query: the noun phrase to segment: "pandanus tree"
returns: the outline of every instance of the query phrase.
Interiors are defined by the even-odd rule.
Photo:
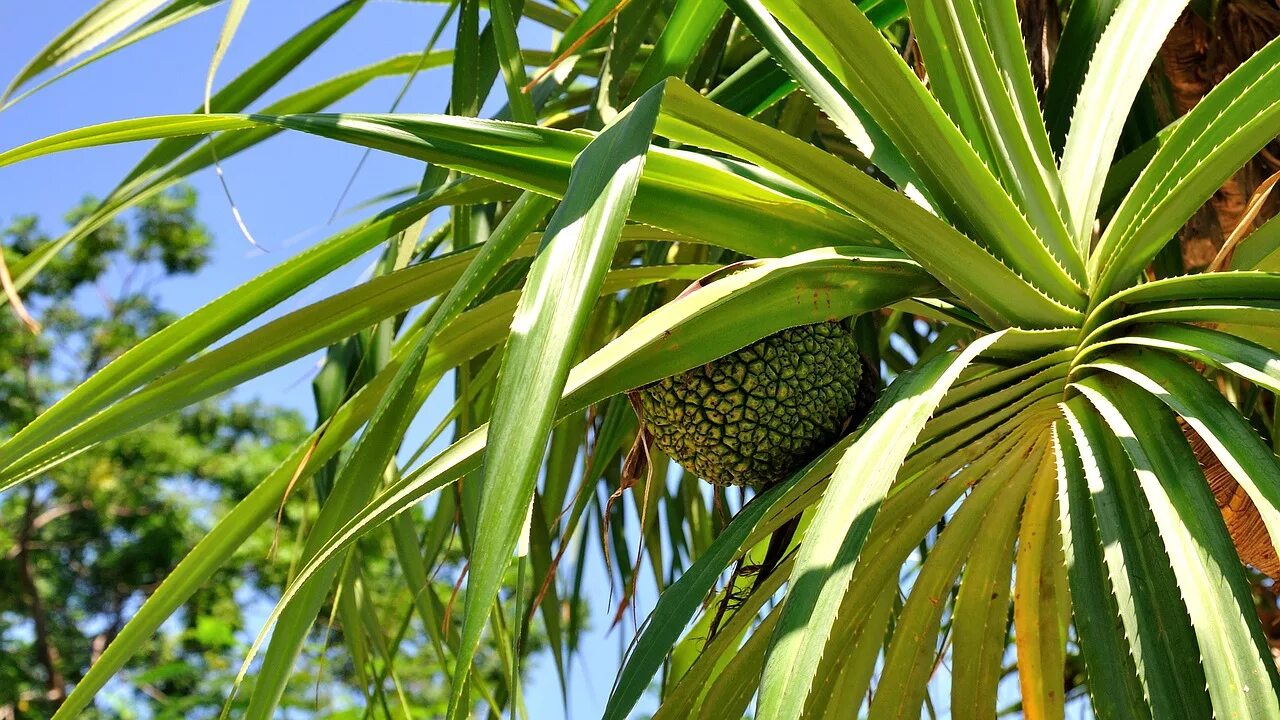
[[[305,481],[327,488],[292,581],[282,592],[243,715],[270,717],[302,641],[327,596],[342,591],[367,533],[392,532],[409,587],[419,587],[455,527],[468,561],[460,630],[432,638],[454,669],[450,716],[519,707],[518,669],[497,680],[471,671],[481,636],[492,631],[509,643],[513,669],[530,623],[543,626],[560,667],[580,630],[581,573],[559,562],[577,538],[605,544],[625,585],[648,573],[661,591],[615,682],[603,716],[625,718],[658,677],[659,717],[919,717],[940,663],[950,667],[950,714],[984,718],[1012,708],[1030,718],[1063,717],[1067,675],[1082,673],[1097,717],[1280,718],[1280,683],[1251,596],[1247,562],[1266,567],[1280,533],[1280,465],[1273,451],[1280,373],[1280,223],[1256,223],[1261,194],[1203,271],[1184,275],[1176,239],[1202,207],[1280,133],[1280,42],[1265,42],[1182,114],[1164,112],[1149,72],[1186,7],[1210,14],[1215,3],[1139,0],[1016,3],[1012,0],[720,0],[459,3],[454,48],[392,58],[244,112],[363,7],[346,1],[212,95],[199,113],[130,119],[63,132],[0,154],[0,165],[109,142],[159,141],[97,209],[63,237],[8,264],[12,303],[48,260],[123,209],[284,129],[418,159],[428,168],[406,199],[319,243],[136,345],[0,445],[0,489],[24,482],[77,453],[318,349],[332,348],[317,387],[321,424],[173,570],[60,709],[74,717],[152,631]],[[640,427],[627,393],[704,368],[786,331],[841,322],[886,381],[870,412],[800,464],[746,493],[707,492],[690,471],[672,471],[657,444],[642,443],[648,470],[622,464]],[[9,97],[59,61],[82,64],[205,9],[213,3],[106,1],[49,46],[15,81]],[[376,76],[408,75],[452,63],[448,115],[318,113]],[[370,280],[228,340],[239,328],[328,273],[383,244],[382,264]],[[457,441],[426,461],[397,452],[430,390],[451,375],[457,401],[440,423]],[[517,24],[539,23],[556,31],[550,51],[520,48]],[[410,610],[436,629],[446,599],[426,591]],[[216,58],[225,51],[248,2],[232,0]],[[494,120],[475,117],[495,83],[507,98]],[[682,286],[736,262],[692,293]],[[444,225],[425,231],[435,210],[448,212]]]

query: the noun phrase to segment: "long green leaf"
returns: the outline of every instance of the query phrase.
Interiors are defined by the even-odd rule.
[[[725,11],[724,3],[719,0],[677,0],[648,58],[633,81],[632,97],[646,91],[669,76],[683,77],[690,64],[703,49],[712,30]]]
[[[1060,154],[1072,117],[1072,112],[1095,48],[1120,0],[1072,0],[1053,62],[1047,87],[1044,96],[1044,111],[1045,121],[1055,154]]]
[[[831,694],[820,699],[827,701],[826,713],[821,716],[824,720],[842,720],[850,707],[860,707],[865,700],[866,691],[875,669],[876,661],[884,644],[886,631],[891,614],[896,611],[895,602],[899,599],[896,588],[888,586],[882,588],[868,613],[869,619],[856,635],[847,636],[849,641],[855,649],[854,655],[846,659],[832,683]]]
[[[1013,532],[1028,486],[1047,454],[1045,440],[1042,434],[1036,443],[1022,452],[1011,453],[989,472],[955,513],[928,554],[895,625],[893,638],[886,652],[884,669],[871,701],[869,718],[919,718],[937,653],[935,641],[949,592],[967,555],[971,554],[979,532],[991,531],[997,538]],[[968,705],[996,706],[994,696],[968,698]],[[968,687],[966,691],[977,692],[979,687]]]
[[[795,138],[721,108],[678,81],[669,81],[659,133],[680,141],[738,155],[806,185],[860,219],[916,259],[984,319],[998,327],[1011,324],[1070,325],[1077,316],[1073,310],[1046,297],[986,251],[928,212],[833,156]],[[1002,287],[1002,293],[989,292],[992,287]]]
[[[1179,354],[1195,360],[1216,366],[1276,393],[1280,393],[1280,355],[1260,345],[1227,333],[1190,325],[1156,325],[1147,327],[1111,341],[1094,346],[1090,350],[1104,351],[1117,345],[1132,345],[1157,348]]]
[[[1280,274],[1256,271],[1233,271],[1194,274],[1157,280],[1120,291],[1098,306],[1086,329],[1096,325],[1099,318],[1109,317],[1107,310],[1194,300],[1280,299]]]
[[[247,129],[259,124],[249,117],[230,115],[169,115],[118,121],[76,129],[31,142],[0,154],[0,167],[41,156],[70,150],[151,139],[197,135],[221,131]]]
[[[962,431],[976,420],[1022,401],[1029,396],[1042,393],[1046,387],[1059,388],[1058,381],[1066,377],[1069,367],[1066,362],[1059,360],[1021,380],[1004,387],[990,387],[992,383],[980,383],[983,388],[990,388],[979,396],[936,413],[920,438],[921,449],[926,446],[925,442],[947,437]],[[1037,363],[1026,363],[1035,368]],[[1071,351],[1064,351],[1060,355],[1066,355]]]
[[[1055,300],[1072,307],[1083,303],[1082,278],[1072,275],[1073,263],[1067,257],[1055,258],[1053,250],[1037,237],[1029,222],[927,90],[866,17],[852,4],[836,0],[761,0],[763,4],[809,49],[866,109],[923,180],[929,196],[941,213]]]
[[[838,609],[878,509],[919,431],[960,372],[981,352],[1002,338],[999,332],[976,341],[960,353],[944,355],[897,378],[877,404],[851,447],[842,457],[806,537],[794,569],[783,612],[769,654],[762,683],[758,714],[772,718],[800,718]]]
[[[300,63],[311,55],[354,17],[357,11],[363,7],[365,0],[347,0],[299,31],[229,82],[209,99],[209,113],[232,113],[242,111],[273,87]],[[165,166],[198,143],[199,138],[173,138],[157,144],[130,172],[120,184],[124,185],[154,169]],[[197,108],[193,113],[200,113],[203,108]]]
[[[1076,246],[1082,256],[1088,254],[1094,228],[1094,221],[1104,184],[1132,102],[1145,79],[1150,65],[1186,4],[1187,0],[1123,0],[1112,17],[1095,50],[1076,101],[1061,163],[1062,184],[1075,233]]]
[[[393,234],[409,226],[441,204],[466,197],[470,188],[464,183],[416,197],[316,245],[170,325],[130,349],[65,396],[0,447],[0,467],[8,467],[20,457],[137,388],[165,372],[303,288],[355,258]],[[245,353],[251,356],[261,349],[256,346]]]
[[[204,108],[205,114],[211,112],[210,104],[216,73],[230,45],[249,6],[249,0],[229,0],[227,14],[220,32],[206,76],[204,88]]]
[[[1058,463],[1058,494],[1061,530],[1075,626],[1088,679],[1087,687],[1094,710],[1102,720],[1147,720],[1152,716],[1119,618],[1120,612],[1103,558],[1103,549],[1091,500],[1081,452],[1067,419],[1059,419],[1054,426],[1055,453]]]
[[[1065,713],[1062,683],[1065,667],[1066,624],[1064,614],[1069,603],[1065,569],[1060,537],[1056,531],[1057,473],[1057,457],[1035,480],[1028,493],[1017,541],[1016,570],[1014,582],[1014,629],[1017,655],[1019,684],[1024,712],[1027,717],[1063,720]]]
[[[1099,304],[1088,316],[1084,325],[1085,344],[1105,328],[1130,324],[1137,315],[1150,309],[1172,309],[1187,308],[1194,305],[1231,304],[1254,304],[1261,307],[1280,300],[1280,274],[1251,271],[1204,273],[1157,280],[1120,291]]]
[[[747,165],[681,151],[651,148],[633,210],[632,219],[761,257],[776,256],[802,249],[855,242],[883,244],[865,224],[826,205],[798,187]],[[588,135],[489,121],[423,116],[309,116],[270,118],[286,127],[414,157],[544,194],[562,196],[567,182],[570,163],[592,138]]]
[[[1082,345],[1092,353],[1102,346],[1105,338],[1117,336],[1128,326],[1142,326],[1154,323],[1175,323],[1200,324],[1216,328],[1220,331],[1244,336],[1274,350],[1280,350],[1280,344],[1276,344],[1280,337],[1276,332],[1280,327],[1280,303],[1273,301],[1249,301],[1236,303],[1224,302],[1180,305],[1137,312],[1108,323],[1089,335]]]
[[[661,594],[634,647],[619,675],[601,720],[620,720],[629,717],[631,709],[646,689],[685,625],[700,606],[704,598],[734,556],[739,553],[751,530],[770,507],[782,497],[786,488],[802,479],[807,473],[807,469],[798,472],[787,481],[774,487],[756,498],[742,509],[715,539],[711,546],[670,586]]]
[[[470,263],[424,326],[375,410],[369,426],[347,461],[340,467],[333,487],[307,537],[302,556],[304,563],[372,497],[377,485],[368,479],[380,476],[390,463],[418,407],[413,400],[428,349],[439,331],[459,316],[518,249],[528,233],[540,223],[554,202],[547,198],[529,194],[518,200],[486,243],[470,258]],[[327,566],[328,578],[323,573],[312,580],[282,613],[274,629],[262,669],[257,674],[246,717],[268,718],[273,714],[289,678],[292,664],[337,572],[337,564]]]
[[[117,0],[106,0],[53,41],[28,63],[0,97],[0,112],[25,98],[84,67],[145,38],[176,25],[214,7],[224,0],[172,0],[160,3],[140,3],[134,0],[127,14],[140,16],[139,11],[148,5],[163,4],[163,8],[90,54],[83,55],[92,47],[105,41],[113,35],[112,27],[126,24],[118,22],[128,18],[113,14],[108,8],[127,4]],[[12,95],[37,75],[50,67],[64,64],[77,57],[82,57],[53,76],[17,96]]]
[[[0,97],[2,103],[19,87],[48,68],[65,62],[94,48],[166,4],[171,0],[103,0],[56,37],[22,68]]]
[[[990,398],[982,398],[969,402],[937,415],[921,434],[904,470],[910,473],[921,472],[996,428],[1030,412],[1052,407],[1061,394],[1066,384],[1065,373],[1067,369],[1060,363],[1056,363],[1027,378],[991,394]]]
[[[5,470],[5,486],[19,482],[101,442],[137,428],[161,416],[213,396],[261,374],[323,348],[404,311],[424,298],[424,293],[440,293],[459,274],[460,257],[442,267],[415,268],[379,278],[281,318],[248,335],[181,366],[17,460]],[[688,281],[704,275],[716,266],[708,265],[636,266],[614,271],[608,279],[611,285],[624,287],[674,279]],[[472,309],[465,318],[477,327],[449,326],[448,331],[456,335],[483,328],[512,316],[516,294],[507,292]]]
[[[313,434],[214,527],[165,580],[76,687],[60,710],[58,717],[72,717],[91,701],[93,695],[153,636],[159,626],[226,561],[240,544],[276,512],[293,480],[304,481],[341,450],[347,441],[367,422],[404,358],[397,356],[337,411],[324,427]],[[514,297],[500,297],[465,313],[438,336],[421,371],[414,403],[420,406],[445,371],[467,361],[499,343],[509,327],[515,304]],[[382,493],[383,499],[408,486],[424,494],[443,486],[478,466],[482,447],[474,442],[484,436],[473,434],[437,458],[426,478],[408,477]],[[332,555],[331,548],[350,538],[348,527],[359,522],[352,520],[339,539],[328,542],[310,567],[315,567]],[[625,269],[606,289],[614,291],[634,286],[646,278],[628,278]],[[302,571],[295,582],[302,583],[313,573]]]
[[[1124,452],[1083,398],[1075,398],[1065,406],[1064,414],[1082,458],[1089,494],[1081,500],[1091,504],[1091,514],[1095,517],[1102,555],[1129,649],[1154,717],[1202,718],[1212,714],[1204,689],[1205,679],[1199,663],[1187,661],[1197,655],[1194,635],[1156,529],[1150,512],[1139,498],[1136,478]]]
[[[1280,109],[1276,89],[1280,75],[1280,41],[1270,42],[1231,73],[1182,118],[1126,196],[1089,260],[1090,277],[1094,282],[1093,305],[1132,282],[1139,272],[1198,208],[1253,155],[1280,132]]]
[[[754,117],[791,94],[796,89],[796,83],[773,59],[768,51],[762,50],[742,65],[721,83],[712,88],[707,97],[718,104],[745,116]]]
[[[831,119],[860,152],[882,170],[913,200],[927,207],[926,191],[919,178],[903,156],[862,106],[813,53],[806,50],[768,11],[759,0],[727,0],[727,4],[764,48],[764,62],[777,63]],[[732,94],[726,98],[718,97],[714,90],[709,96],[717,102],[744,115],[752,115],[743,105],[753,109],[767,107],[776,91],[771,89],[763,100],[753,103]],[[768,83],[769,76],[765,75],[764,83]]]
[[[486,461],[485,476],[489,480],[482,493],[476,532],[477,542],[471,553],[461,641],[458,649],[449,716],[460,718],[471,714],[465,699],[465,674],[478,647],[481,633],[530,510],[535,482],[560,396],[589,313],[614,254],[617,241],[638,186],[662,98],[660,89],[643,95],[624,116],[594,139],[575,161],[564,199],[548,224],[543,247],[530,272],[515,318],[496,387],[492,426],[493,448]]]
[[[1018,115],[1036,153],[1043,153],[1052,168],[1054,157],[1040,108],[1025,41],[1016,0],[977,0],[976,4],[987,32],[991,50]],[[1049,189],[1060,188],[1060,182],[1055,172],[1049,180]]]
[[[194,147],[204,136],[174,137],[157,144],[128,174],[129,181],[121,182],[95,210],[58,238],[49,242],[12,264],[11,269],[15,286],[20,290],[64,248],[86,236],[126,209],[163,190],[181,179],[213,164],[215,157],[225,160],[281,132],[279,127],[258,127],[252,129],[216,136],[210,141],[210,147],[193,150],[161,172],[160,163],[172,160],[180,150]],[[282,98],[263,109],[263,113],[278,114],[314,112],[325,108],[377,78],[389,75],[410,73],[415,69],[439,67],[448,64],[453,58],[452,50],[434,52],[424,58],[418,52],[399,55],[332,78]],[[283,45],[271,54],[277,58],[287,54]],[[212,101],[219,104],[225,100],[221,91]],[[242,88],[237,88],[234,95],[239,98],[251,93],[241,94]],[[250,86],[258,81],[241,75]],[[238,77],[224,91],[242,82]]]
[[[713,614],[706,612],[671,655],[678,655],[685,644],[695,646],[698,651],[696,659],[672,690],[664,695],[662,704],[652,720],[671,720],[689,716],[697,711],[700,706],[710,711],[713,704],[708,696],[708,685],[718,677],[725,677],[726,667],[745,634],[751,632],[753,637],[763,632],[756,626],[759,612],[780,587],[790,572],[794,559],[792,555],[777,565],[758,587],[752,587],[755,578],[739,580],[740,589],[750,591],[739,606],[732,607],[713,638],[708,639],[707,635]],[[763,558],[762,548],[756,547],[744,558],[743,562],[757,562]],[[726,587],[713,602],[719,603],[730,589]],[[750,680],[752,689],[759,676]]]
[[[984,529],[984,540],[981,550],[970,552],[958,590],[952,618],[953,656],[954,663],[951,710],[957,720],[990,718],[996,709],[997,690],[1001,675],[1010,608],[1010,595],[1015,541],[1018,534],[1019,502],[1015,502],[1013,511],[991,519]],[[1023,470],[1020,475],[1029,475],[1033,485],[1041,485],[1041,477],[1050,477],[1054,467],[1042,457],[1041,461],[1035,464],[1033,473]],[[907,630],[900,623],[898,630]]]
[[[910,0],[912,28],[929,71],[930,89],[1024,212],[1036,232],[1078,280],[1084,277],[1083,255],[1073,248],[1064,210],[1066,201],[1037,103],[1014,3],[1001,0],[943,0]]]
[[[532,100],[522,89],[527,82],[524,62],[516,33],[516,27],[520,18],[511,0],[490,0],[491,21],[499,63],[507,90],[508,106],[512,118],[518,122],[535,123],[536,118]]]
[[[1267,718],[1280,716],[1280,694],[1273,660],[1259,629],[1245,578],[1222,519],[1193,453],[1169,410],[1132,384],[1111,376],[1095,375],[1076,384],[1101,414],[1130,457],[1165,546],[1197,637],[1215,715],[1223,717]]]
[[[703,716],[710,720],[737,720],[745,716],[754,692],[754,685],[758,680],[761,669],[765,661],[769,638],[780,615],[780,608],[774,607],[732,658],[725,670],[710,688]]]
[[[298,130],[412,157],[557,198],[564,193],[572,161],[592,139],[589,135],[502,122],[444,116],[303,114],[286,116],[254,115],[168,116],[115,122],[53,136],[0,154],[0,166],[62,150],[120,142],[249,128],[259,123]],[[798,250],[856,243],[883,244],[865,224],[834,208],[799,187],[749,165],[676,150],[652,149],[631,215],[635,220],[758,257],[778,257]]]
[[[897,600],[903,565],[967,490],[1010,457],[1025,458],[1036,438],[1035,434],[1020,426],[1008,435],[996,433],[974,445],[973,452],[937,465],[929,474],[922,474],[895,486],[868,538],[864,561],[855,566],[854,578],[844,598],[817,679],[806,708],[806,714],[814,714],[826,704],[827,717],[843,717],[849,708],[837,704],[840,697],[856,698],[855,704],[860,705],[867,692],[889,623],[890,600]],[[850,645],[850,638],[865,637],[869,643]],[[946,475],[946,480],[935,490],[933,478]]]
[[[1207,444],[1223,465],[1252,499],[1273,540],[1280,538],[1280,462],[1240,413],[1198,373],[1188,366],[1162,353],[1135,349],[1113,354],[1090,365],[1119,375],[1159,398],[1190,425]]]

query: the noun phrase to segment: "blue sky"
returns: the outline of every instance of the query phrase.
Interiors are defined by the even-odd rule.
[[[331,212],[362,152],[359,148],[304,136],[284,134],[223,164],[229,185],[248,227],[267,252],[255,251],[237,230],[228,204],[211,170],[190,178],[202,197],[198,215],[216,237],[213,263],[198,276],[160,284],[155,288],[171,309],[188,313],[358,218],[350,215],[326,225]],[[60,131],[104,121],[145,115],[189,112],[200,104],[205,74],[225,12],[221,7],[90,66],[0,114],[0,150]],[[144,145],[131,144],[85,150],[43,158],[0,170],[0,223],[27,212],[41,216],[48,231],[61,231],[60,217],[86,194],[106,195],[145,151]],[[443,5],[374,0],[332,39],[256,106],[350,69],[403,52],[420,51],[443,12]],[[598,717],[616,671],[619,654],[634,629],[606,633],[612,615],[602,570],[595,562],[586,582],[593,588],[591,612],[594,628],[573,666],[569,718]],[[89,1],[32,2],[0,0],[0,81],[6,83],[47,42],[92,5]],[[254,0],[218,73],[218,83],[225,82],[338,1]],[[243,386],[236,394],[293,407],[313,418],[309,380],[318,358],[303,359]],[[421,164],[376,153],[366,163],[348,199],[348,205],[419,179]],[[525,697],[532,717],[541,720],[565,716],[554,671],[548,658],[537,659]],[[448,68],[424,72],[399,108],[411,112],[441,112],[449,92]],[[400,88],[401,78],[378,80],[331,109],[338,111],[385,112]],[[270,317],[315,301],[351,285],[371,262],[364,258],[281,305]],[[442,392],[430,400],[418,425],[430,428],[448,405]],[[537,26],[520,29],[527,45],[547,47],[550,34]],[[641,585],[641,619],[651,606],[654,591]],[[485,110],[492,112],[500,102],[491,101]]]

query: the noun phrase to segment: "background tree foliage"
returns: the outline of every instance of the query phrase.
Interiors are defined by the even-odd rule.
[[[184,554],[307,434],[302,416],[291,409],[222,397],[207,401],[69,459],[23,487],[0,495],[0,622],[0,718],[46,718]],[[43,328],[29,333],[12,312],[0,312],[0,437],[11,435],[76,384],[175,318],[160,298],[162,284],[199,276],[209,260],[213,239],[195,216],[195,192],[180,185],[140,204],[129,217],[110,222],[60,254],[30,287],[27,304]],[[232,680],[254,626],[297,563],[296,535],[314,514],[315,495],[305,486],[282,510],[279,525],[264,526],[185,603],[128,665],[126,685],[109,694],[88,716],[177,718],[215,715],[230,694]],[[296,670],[300,678],[282,704],[316,717],[355,716],[368,672],[385,672],[376,661],[360,668],[340,651],[343,626],[312,634]],[[426,713],[441,712],[447,699],[442,668],[432,653],[406,649],[397,674],[406,701]],[[8,225],[0,242],[10,263],[51,239],[37,217],[19,216]],[[373,539],[365,545],[369,577],[395,572],[389,543]],[[376,615],[389,617],[413,601],[405,591],[370,593]],[[421,625],[387,628],[385,641],[398,638],[410,646],[427,645]],[[448,594],[455,571],[456,550],[441,572],[438,591]],[[65,219],[72,225],[96,202],[89,198]]]

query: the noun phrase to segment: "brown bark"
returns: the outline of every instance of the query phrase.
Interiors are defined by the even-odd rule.
[[[1052,67],[1052,60],[1057,51],[1058,42],[1062,32],[1061,15],[1057,0],[1017,0],[1017,8],[1033,80],[1038,98],[1042,103]]]
[[[1246,564],[1275,579],[1280,579],[1280,561],[1261,516],[1251,498],[1239,485],[1215,455],[1205,440],[1187,425],[1183,424],[1183,430],[1200,464],[1241,560]]]

